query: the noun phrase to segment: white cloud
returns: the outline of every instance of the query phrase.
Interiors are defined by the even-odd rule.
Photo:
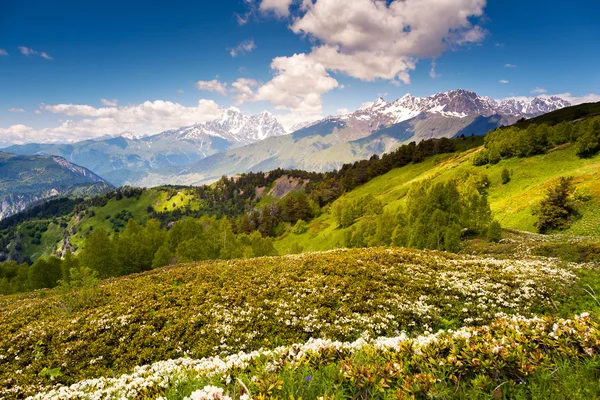
[[[227,94],[227,87],[226,89],[227,84],[221,82],[216,79],[209,81],[200,81],[196,82],[197,88],[202,91],[206,91],[218,93],[224,96]]]
[[[76,116],[95,117],[99,118],[104,117],[111,117],[117,114],[120,111],[115,107],[97,108],[89,105],[71,104],[64,104],[50,105],[42,104],[40,108],[55,114],[61,114],[69,116]]]
[[[231,84],[232,88],[232,92],[234,93],[237,103],[240,104],[244,102],[254,100],[255,96],[254,90],[253,88],[258,86],[258,82],[256,80],[243,78],[240,78]]]
[[[505,64],[504,67],[507,68],[517,68],[517,65],[511,64]]]
[[[22,113],[26,111],[22,108],[13,108],[15,107],[11,108],[7,111],[14,113]]]
[[[230,49],[230,54],[232,57],[236,57],[239,55],[247,54],[248,53],[255,49],[256,47],[255,43],[253,39],[249,39],[241,43],[234,48]]]
[[[574,105],[586,103],[591,103],[600,102],[600,94],[591,93],[581,96],[574,96],[570,93],[565,93],[561,94],[553,95],[568,101]],[[544,95],[544,97],[546,96],[548,95]]]
[[[435,79],[440,77],[441,75],[436,72],[436,65],[435,61],[432,61],[430,72],[429,74],[432,79]]]
[[[8,56],[8,52],[4,49],[0,49],[0,56]]]
[[[118,99],[111,99],[113,100],[102,98],[101,100],[102,104],[107,105],[105,106],[116,107],[118,104]]]
[[[147,101],[141,104],[121,107],[107,107],[97,108],[87,105],[62,104],[50,105],[43,104],[40,109],[56,114],[71,117],[55,127],[40,129],[36,129],[22,125],[14,125],[5,129],[0,129],[0,141],[16,143],[37,142],[71,142],[126,131],[130,131],[140,134],[153,134],[168,130],[216,119],[222,116],[223,108],[211,100],[200,100],[196,106],[190,107],[166,101]]]
[[[18,47],[18,48],[22,54],[27,56],[39,54],[37,52],[30,48],[29,48],[22,46]]]
[[[481,16],[487,0],[399,0],[385,1],[363,0],[342,1],[336,0],[261,0],[258,9],[264,13],[273,13],[279,17],[291,17],[290,29],[296,34],[308,37],[314,45],[309,53],[275,58],[270,65],[276,76],[254,92],[254,100],[269,100],[275,108],[292,110],[296,112],[316,114],[322,111],[322,95],[339,86],[337,80],[330,76],[331,72],[341,73],[364,81],[387,80],[396,85],[410,83],[410,73],[414,70],[419,59],[426,58],[434,59],[447,50],[480,43],[487,33],[472,21]],[[246,0],[252,9],[256,2]]]
[[[36,115],[41,115],[41,111],[39,110],[35,110],[32,112]]]
[[[41,52],[41,53],[30,48],[23,46],[19,46],[18,48],[21,53],[22,54],[26,56],[37,55],[38,55],[43,58],[49,60],[53,60],[53,57],[52,57],[45,52]]]
[[[177,92],[178,94],[182,94],[185,92],[181,89],[178,89]]]
[[[387,5],[385,1],[357,0],[342,2],[335,0],[320,0],[315,3],[305,2],[306,13],[295,19],[291,27],[295,33],[306,35],[320,43],[311,53],[329,69],[339,71],[362,80],[382,79],[409,82],[409,72],[414,69],[418,58],[435,58],[447,49],[480,42],[485,35],[485,31],[478,25],[473,25],[469,17],[481,17],[487,0],[410,0],[406,1],[394,0]]]
[[[500,80],[499,83],[503,84],[507,84],[510,82],[507,80]]]
[[[270,65],[275,75],[273,79],[258,88],[254,100],[265,100],[271,102],[276,109],[287,109],[302,114],[320,114],[322,109],[322,102],[321,95],[339,86],[338,82],[330,76],[324,66],[305,54],[296,54],[290,57],[279,57],[274,59]]]
[[[341,115],[349,114],[351,111],[347,108],[339,108],[335,111]]]
[[[289,9],[294,0],[262,0],[259,7],[260,11],[264,13],[273,12],[276,16],[281,17],[286,17],[290,15]]]
[[[532,90],[531,89],[531,93],[543,94],[547,92],[547,90],[543,88],[537,87]]]

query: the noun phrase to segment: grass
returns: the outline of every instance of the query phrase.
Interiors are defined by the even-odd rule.
[[[493,379],[488,380],[494,382],[490,386],[483,377],[473,381],[454,382],[449,378],[433,384],[429,391],[435,398],[446,399],[495,399],[502,398],[518,400],[585,400],[599,398],[600,392],[598,381],[600,377],[600,358],[596,357],[582,361],[558,357],[551,361],[555,366],[542,369],[518,383]],[[281,390],[271,390],[283,399],[316,399],[325,396],[330,399],[356,399],[364,392],[365,397],[376,399],[387,399],[396,398],[394,391],[384,387],[380,390],[368,391],[344,380],[340,373],[344,364],[330,362],[319,366],[302,365],[294,369],[285,369],[271,379],[274,384],[280,383]],[[183,378],[177,381],[163,396],[169,400],[180,400],[207,386],[223,387],[222,379],[214,378],[210,379],[197,377],[192,379]],[[243,385],[236,381],[230,385],[229,393],[239,395],[245,393],[245,387],[252,387],[252,377],[258,375],[243,374],[238,378],[243,382],[248,382]],[[361,354],[351,355],[350,361],[356,362],[361,358]],[[386,359],[382,354],[378,361],[382,364],[386,363]]]
[[[112,233],[112,228],[110,218],[123,210],[128,210],[137,221],[140,221],[147,217],[147,210],[148,206],[160,201],[160,197],[165,193],[161,191],[145,191],[139,198],[135,197],[128,198],[124,197],[118,201],[111,199],[104,207],[93,207],[94,217],[86,217],[79,219],[75,217],[71,220],[67,229],[77,228],[77,233],[70,236],[71,243],[78,246],[82,245],[90,228],[95,229],[103,228]]]
[[[356,200],[361,197],[371,194],[378,198],[385,206],[387,210],[394,211],[405,205],[405,196],[413,183],[423,179],[446,180],[459,177],[469,172],[476,172],[485,174],[490,178],[489,201],[494,216],[505,228],[536,232],[534,225],[536,218],[532,212],[543,197],[546,190],[560,176],[574,176],[577,190],[583,190],[590,194],[592,200],[578,205],[581,215],[565,233],[568,234],[600,237],[600,155],[587,159],[577,158],[574,147],[567,147],[547,154],[528,158],[516,158],[504,160],[495,165],[476,167],[472,166],[472,156],[479,148],[449,155],[439,155],[428,159],[424,162],[396,169],[367,183],[344,195],[344,199]],[[325,213],[311,223],[307,233],[300,235],[289,234],[276,241],[275,246],[282,253],[287,253],[294,243],[299,243],[307,251],[318,251],[341,247],[345,229],[339,228],[334,218],[326,209]],[[512,174],[510,183],[502,185],[501,174],[506,167]]]
[[[197,197],[190,190],[181,190],[172,196],[166,191],[160,191],[157,199],[152,203],[153,209],[157,212],[171,212],[178,209],[182,209],[188,207],[193,210],[197,210],[200,209],[200,205],[197,200]]]

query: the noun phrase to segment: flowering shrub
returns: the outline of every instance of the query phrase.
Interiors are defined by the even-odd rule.
[[[485,392],[492,393],[499,382],[509,383],[508,388],[527,379],[541,369],[553,367],[554,357],[558,355],[575,360],[596,356],[600,350],[600,332],[598,324],[586,313],[569,320],[546,317],[525,318],[516,316],[499,318],[487,326],[463,328],[430,333],[412,338],[404,334],[392,338],[362,339],[351,342],[342,342],[325,339],[311,339],[306,343],[247,353],[243,352],[222,358],[214,357],[197,360],[182,358],[135,368],[133,373],[116,378],[102,378],[83,381],[68,387],[61,386],[36,395],[31,399],[93,399],[133,397],[157,398],[164,395],[177,380],[203,376],[221,382],[221,386],[207,385],[193,392],[187,399],[248,399],[250,395],[289,398],[281,385],[263,386],[261,382],[278,380],[285,371],[294,371],[306,366],[336,365],[337,390],[348,398],[371,398],[377,393],[389,391],[399,397],[435,395],[441,381],[458,382],[462,380],[469,382]],[[243,384],[241,393],[234,389],[238,377],[252,377]],[[303,383],[311,384],[312,376]]]
[[[519,314],[526,316],[547,310],[551,306],[552,298],[566,291],[577,279],[569,267],[549,259],[503,260],[401,249],[360,249],[335,251],[283,257],[267,257],[248,260],[217,261],[175,266],[102,282],[94,301],[70,313],[65,313],[60,297],[54,291],[46,291],[44,296],[32,294],[0,298],[0,389],[0,396],[33,394],[55,384],[65,385],[89,378],[113,376],[129,372],[136,366],[185,356],[198,358],[306,342],[315,336],[327,340],[353,341],[362,337],[397,336],[403,331],[414,333],[429,329],[488,324],[499,316]],[[158,385],[168,385],[171,373]],[[180,359],[179,364],[194,363],[189,359]],[[144,385],[136,382],[134,390],[142,390]],[[142,372],[155,367],[140,367]]]

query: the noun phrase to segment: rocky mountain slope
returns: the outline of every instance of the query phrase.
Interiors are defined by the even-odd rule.
[[[53,197],[71,195],[97,194],[111,186],[98,176],[85,168],[75,165],[61,157],[23,156],[0,152],[0,220],[20,211],[37,202]]]

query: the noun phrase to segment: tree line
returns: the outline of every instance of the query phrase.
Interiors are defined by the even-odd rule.
[[[499,224],[493,220],[487,197],[487,190],[489,183],[487,176],[474,173],[461,179],[435,183],[429,180],[412,185],[407,196],[406,206],[395,211],[385,210],[382,204],[372,194],[353,201],[339,201],[335,203],[333,212],[340,227],[350,227],[345,233],[343,246],[350,247],[395,246],[450,251],[459,251],[461,239],[467,236],[484,236],[493,241],[500,240],[501,232]]]
[[[600,151],[600,117],[572,122],[562,122],[553,126],[545,124],[531,124],[526,128],[510,127],[489,132],[485,139],[485,149],[475,155],[473,163],[478,166],[497,163],[502,159],[516,157],[529,157],[545,153],[558,146],[570,143],[575,145],[577,155],[582,158],[592,157]]]

